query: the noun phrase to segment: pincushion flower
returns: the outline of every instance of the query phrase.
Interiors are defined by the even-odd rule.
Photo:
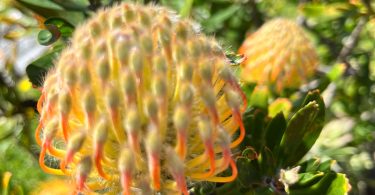
[[[124,4],[101,11],[86,23],[77,28],[72,39],[72,44],[62,52],[54,68],[46,76],[38,106],[41,117],[36,133],[36,139],[41,148],[39,163],[44,171],[53,174],[70,176],[76,185],[77,192],[97,192],[130,194],[138,191],[145,192],[187,193],[187,185],[197,181],[228,182],[233,181],[237,174],[237,169],[230,150],[240,144],[245,134],[241,116],[246,106],[246,99],[231,72],[231,68],[222,50],[214,40],[199,33],[190,20],[181,20],[167,9],[161,7]],[[45,162],[47,155],[60,161],[60,167],[49,167]],[[218,175],[228,168],[233,174],[225,177]]]
[[[318,57],[314,48],[303,29],[294,22],[287,19],[278,18],[269,21],[262,26],[259,30],[247,37],[240,49],[239,52],[245,56],[245,60],[242,64],[241,69],[241,78],[244,82],[251,83],[256,83],[260,85],[267,85],[272,87],[279,93],[286,88],[298,88],[300,85],[305,83],[314,73],[319,62]]]

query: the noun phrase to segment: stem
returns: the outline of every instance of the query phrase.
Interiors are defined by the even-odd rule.
[[[182,7],[180,11],[180,15],[184,18],[189,17],[193,3],[194,3],[194,0],[186,0],[184,6]]]

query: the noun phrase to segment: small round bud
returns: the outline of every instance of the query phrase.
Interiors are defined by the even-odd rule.
[[[200,41],[194,40],[195,41],[190,41],[188,44],[189,53],[193,54],[192,55],[192,57],[197,58],[199,58],[201,55],[202,48],[201,47]]]
[[[221,126],[219,126],[218,129],[218,142],[222,147],[226,148],[230,148],[231,141],[231,137],[225,129]]]
[[[105,55],[107,51],[107,47],[106,42],[105,40],[99,39],[96,43],[94,48],[95,54],[96,55],[98,56]]]
[[[109,127],[110,121],[106,118],[108,117],[102,117],[99,122],[96,126],[94,130],[94,136],[95,143],[100,144],[104,144],[107,139],[108,135],[108,133],[110,130],[110,125]]]
[[[67,90],[63,90],[63,91],[59,96],[58,102],[59,106],[59,109],[61,113],[65,115],[65,114],[69,114],[70,111],[72,107],[72,102],[71,97],[68,91]]]
[[[51,141],[55,136],[59,128],[58,127],[58,121],[54,119],[50,121],[49,122],[45,127],[44,130],[44,137],[45,141]]]
[[[131,132],[129,133],[135,132],[140,130],[141,126],[141,118],[139,114],[136,106],[131,106],[128,111],[126,115],[125,125],[126,131]]]
[[[146,10],[139,10],[140,21],[142,25],[144,25],[146,27],[150,27],[151,25],[151,19],[148,13],[146,12],[144,11]]]
[[[121,101],[121,96],[119,91],[120,90],[115,87],[111,87],[107,89],[107,93],[106,95],[107,99],[107,103],[108,105],[111,109],[118,108],[119,105],[120,107]]]
[[[64,77],[66,80],[67,85],[71,87],[72,87],[76,84],[77,80],[76,70],[75,69],[73,65],[68,65],[66,69],[65,68],[65,73]]]
[[[140,38],[140,42],[142,51],[146,54],[152,55],[153,51],[153,41],[151,37],[149,36],[141,36]]]
[[[187,40],[189,32],[188,34],[188,32],[187,28],[188,24],[184,22],[180,22],[177,24],[176,31],[176,36],[177,38],[182,40],[185,41]]]
[[[180,97],[180,101],[182,105],[189,106],[191,106],[193,104],[194,96],[194,89],[192,85],[188,83],[184,82],[181,86],[180,93],[179,92]]]
[[[171,32],[170,28],[165,26],[161,26],[159,29],[159,37],[161,42],[163,46],[164,47],[168,47],[170,44],[172,39]]]
[[[86,112],[89,113],[93,113],[96,109],[97,104],[96,103],[96,98],[94,92],[90,90],[88,90],[84,96],[83,106]]]
[[[116,12],[112,15],[111,16],[111,28],[121,27],[123,24],[123,17],[121,13],[122,12]]]
[[[201,136],[204,141],[206,141],[212,139],[213,128],[211,124],[211,122],[208,116],[204,115],[200,117],[198,123],[198,128]]]
[[[121,151],[120,156],[118,161],[118,165],[120,172],[129,172],[127,171],[133,172],[135,168],[135,161],[133,156],[134,156],[133,152],[128,148],[123,148]]]
[[[182,80],[191,81],[192,81],[194,69],[193,70],[193,65],[189,63],[183,63],[180,67],[180,77]]]
[[[106,81],[108,80],[110,76],[111,70],[107,57],[104,55],[98,59],[97,66],[97,72],[99,76],[102,80],[102,81]]]
[[[182,44],[177,44],[176,47],[175,56],[177,61],[183,61],[185,60],[188,53],[187,52],[186,46]]]
[[[121,62],[122,63],[127,65],[129,62],[129,55],[131,50],[133,46],[133,44],[128,33],[125,33],[116,39],[115,50],[118,58]]]
[[[124,10],[125,16],[126,22],[130,23],[135,19],[136,13],[134,9],[131,5],[128,4],[124,4],[123,8]]]
[[[186,108],[182,106],[177,106],[177,108],[175,110],[173,117],[173,121],[174,125],[177,130],[186,130],[188,128],[190,115],[189,114]]]
[[[212,66],[208,63],[210,62],[204,62],[204,63],[200,65],[200,72],[202,79],[208,82],[211,82],[213,74]]]
[[[150,96],[146,96],[145,101],[145,109],[146,109],[145,111],[148,117],[152,119],[156,119],[158,115],[158,105],[154,98]]]
[[[78,176],[83,177],[81,176],[86,177],[90,174],[92,167],[93,163],[91,158],[90,156],[86,156],[82,158],[78,165]]]
[[[153,80],[153,93],[154,93],[156,97],[161,98],[166,98],[167,94],[167,86],[166,79],[164,77],[156,75],[154,79]]]
[[[206,106],[206,107],[211,108],[215,107],[216,100],[215,93],[212,87],[211,87],[207,85],[203,85],[201,89],[201,94],[203,101]]]
[[[129,96],[134,96],[132,95],[136,94],[136,83],[135,79],[133,75],[130,71],[127,70],[125,71],[124,72],[123,78],[124,76],[123,82],[124,90],[126,95]]]
[[[241,98],[238,94],[237,92],[232,89],[227,88],[225,89],[225,93],[226,97],[225,95],[228,104],[231,108],[238,109],[240,106],[241,102]]]
[[[141,53],[142,52],[138,49],[133,49],[131,53],[131,67],[135,73],[140,74],[143,70],[143,59]]]
[[[89,69],[86,67],[82,66],[79,71],[80,79],[80,85],[86,87],[90,85],[91,81],[91,75]]]
[[[154,155],[159,155],[161,150],[161,141],[160,136],[158,131],[154,129],[153,129],[149,131],[146,138],[145,143],[146,148],[149,154]]]
[[[74,153],[78,152],[81,148],[82,147],[85,140],[86,134],[82,132],[77,132],[79,133],[75,133],[69,140],[67,148],[67,151]]]
[[[227,67],[223,67],[219,72],[220,77],[225,81],[230,81],[234,78],[233,77],[231,70]]]
[[[173,149],[169,147],[167,147],[165,152],[168,154],[168,166],[172,175],[177,176],[183,176],[185,167],[184,168],[184,163]]]
[[[161,57],[163,56],[157,55],[154,59],[155,71],[156,73],[161,75],[167,73],[167,66],[165,58]]]
[[[82,57],[86,60],[89,60],[91,56],[91,52],[92,48],[91,40],[88,38],[84,38],[82,41],[82,42],[79,46],[80,53]]]
[[[102,28],[100,23],[97,21],[95,20],[91,22],[90,25],[90,29],[91,35],[92,37],[96,37],[100,36],[101,32],[102,32]]]

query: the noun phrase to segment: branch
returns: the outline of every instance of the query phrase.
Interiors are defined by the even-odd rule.
[[[336,59],[340,62],[348,63],[347,60],[347,58],[351,53],[357,44],[360,36],[360,34],[367,22],[367,17],[361,17],[359,21],[354,29],[348,38],[344,43],[344,45],[340,52],[338,58]]]

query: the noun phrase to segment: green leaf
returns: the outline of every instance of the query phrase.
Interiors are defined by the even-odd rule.
[[[251,187],[252,184],[255,183],[261,182],[261,176],[258,171],[259,171],[259,168],[256,160],[251,160],[247,158],[243,157],[241,157],[236,160],[236,164],[239,171],[238,174],[237,179],[241,186],[246,188]]]
[[[60,32],[62,37],[69,37],[71,36],[74,29],[74,26],[70,23],[62,18],[54,17],[48,19],[44,22],[45,26],[49,29],[51,27],[56,27],[59,31]]]
[[[41,30],[38,34],[38,40],[39,44],[47,46],[55,42],[59,37],[59,32],[57,35],[48,30]]]
[[[72,34],[74,30],[74,26],[68,22],[61,18],[48,18],[44,23],[45,27],[46,25],[47,30],[41,30],[38,35],[38,42],[42,45],[49,45],[55,42],[61,37],[66,39],[67,38],[71,37]]]
[[[303,9],[301,9],[304,15],[311,18],[316,18],[320,20],[328,21],[329,20],[333,20],[343,15],[343,11],[348,9],[350,8],[350,4],[346,3],[333,3],[327,4],[313,3],[309,3],[311,4],[306,4],[301,7]]]
[[[82,22],[85,18],[85,13],[81,11],[78,12],[76,11],[63,10],[65,9],[59,5],[48,0],[15,0],[18,2],[26,8],[31,10],[37,14],[46,18],[56,17],[61,18],[67,21],[75,26]]]
[[[291,186],[290,185],[290,189],[294,189],[294,190],[308,187],[309,186],[313,185],[319,181],[324,175],[324,173],[323,172],[313,173],[309,172],[307,173],[303,173],[299,174],[299,181]]]
[[[268,102],[269,92],[267,87],[263,86],[256,86],[252,93],[250,97],[249,103],[251,106],[258,107],[263,109],[267,109],[268,107]]]
[[[332,167],[332,165],[336,163],[336,161],[334,160],[328,160],[320,164],[317,170],[319,171],[326,172],[331,171]]]
[[[327,77],[332,81],[337,81],[344,73],[346,68],[345,64],[341,63],[338,63],[334,65],[331,70],[327,73]]]
[[[343,195],[347,193],[349,191],[350,187],[348,180],[345,175],[340,173],[331,172],[326,174],[319,180],[320,181],[312,185],[305,188],[295,189],[294,190],[291,186],[289,193],[291,195],[314,195],[318,194],[333,195]]]
[[[225,9],[223,9],[217,12],[209,18],[203,22],[202,26],[208,31],[211,32],[215,31],[217,29],[221,28],[224,24],[225,21],[232,17],[241,7],[242,6],[238,4],[234,4],[232,5],[231,5]]]
[[[318,169],[320,165],[320,159],[318,158],[311,158],[313,159],[308,159],[310,160],[305,161],[299,165],[300,167],[300,172],[316,172]]]
[[[300,148],[301,145],[304,145],[303,140],[301,139],[304,135],[310,131],[312,131],[311,127],[319,111],[318,109],[318,105],[315,101],[310,103],[301,109],[293,116],[289,122],[286,130],[283,136],[280,146],[280,150],[279,157],[281,161],[281,166],[284,167],[287,165],[291,166],[298,162],[303,156],[297,156],[295,155],[298,150],[302,150],[306,152],[304,148]]]
[[[260,153],[260,157],[259,157],[258,161],[260,165],[260,169],[263,175],[272,176],[276,174],[275,172],[276,170],[276,160],[273,153],[272,152],[269,148],[265,147],[263,147]]]
[[[325,106],[323,101],[320,95],[318,90],[314,90],[316,91],[309,92],[303,104],[304,107],[299,110],[291,119],[288,124],[280,145],[280,152],[279,154],[280,164],[282,167],[295,165],[311,148],[319,136],[321,132],[323,126],[325,115]]]
[[[39,87],[43,85],[43,80],[49,69],[53,66],[53,62],[59,55],[62,49],[62,47],[61,46],[57,46],[51,51],[44,55],[27,66],[26,71],[26,73],[32,84]]]
[[[282,112],[280,112],[274,117],[268,125],[265,132],[265,145],[272,151],[274,151],[275,148],[279,146],[281,140],[284,133],[286,129],[286,121]]]
[[[260,109],[256,109],[254,110],[250,110],[245,112],[243,116],[243,121],[246,132],[245,138],[244,139],[241,144],[241,147],[243,151],[246,147],[250,146],[255,149],[256,152],[261,150],[259,149],[261,149],[264,142],[264,130],[266,123],[266,116],[265,112]]]

